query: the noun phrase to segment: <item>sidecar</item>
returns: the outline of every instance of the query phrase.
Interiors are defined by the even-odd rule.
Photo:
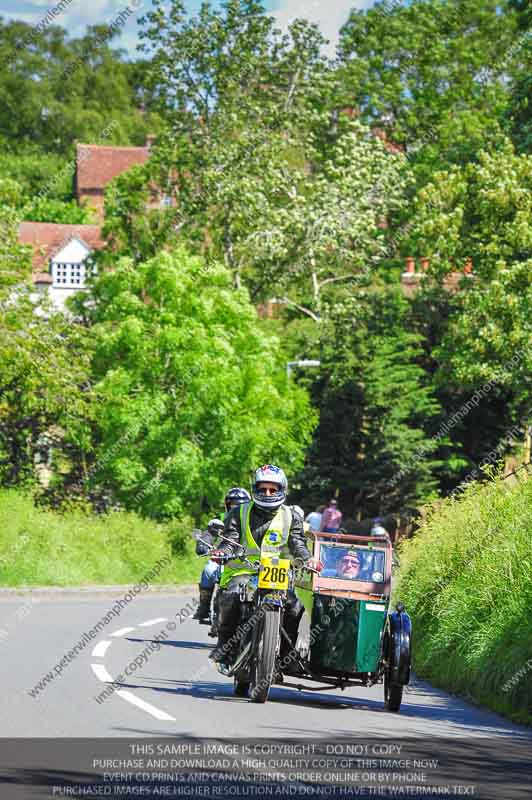
[[[298,570],[295,577],[295,592],[307,612],[302,617],[296,650],[297,658],[282,668],[284,674],[324,683],[318,690],[340,688],[353,685],[369,686],[383,682],[385,707],[390,711],[399,711],[404,687],[409,683],[411,659],[411,620],[401,603],[390,611],[393,548],[389,539],[347,534],[320,533],[314,534],[313,555],[325,564],[320,575]],[[295,688],[309,690],[308,686],[295,685]]]

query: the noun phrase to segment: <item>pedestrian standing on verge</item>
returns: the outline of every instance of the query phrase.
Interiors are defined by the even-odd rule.
[[[316,508],[316,510],[308,514],[305,520],[309,525],[310,531],[316,532],[320,531],[323,511],[325,510],[325,505],[321,505]]]
[[[336,499],[333,498],[323,513],[321,523],[321,532],[336,533],[340,528],[342,520],[342,513],[338,508]]]

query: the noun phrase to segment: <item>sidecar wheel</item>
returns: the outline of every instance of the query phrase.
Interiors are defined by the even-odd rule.
[[[249,692],[250,685],[250,681],[242,681],[235,678],[234,681],[234,695],[237,697],[247,697]]]
[[[403,685],[391,684],[389,678],[388,673],[385,673],[384,678],[384,702],[386,710],[393,712],[399,712],[402,700],[403,692]]]

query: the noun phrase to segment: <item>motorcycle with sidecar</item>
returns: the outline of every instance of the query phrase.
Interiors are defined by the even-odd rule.
[[[399,712],[404,687],[410,680],[412,628],[410,618],[400,602],[390,611],[393,548],[389,538],[322,532],[313,534],[313,556],[324,565],[320,572],[295,564],[268,549],[267,543],[261,548],[260,561],[247,559],[245,549],[239,546],[237,556],[246,562],[251,574],[237,578],[242,618],[237,631],[238,651],[229,666],[219,665],[220,672],[234,678],[235,696],[248,697],[255,702],[266,702],[272,684],[280,682],[287,687],[308,691],[384,684],[384,703],[388,711]],[[305,610],[301,620],[297,642],[294,648],[283,626],[283,611],[290,591],[294,591]],[[317,687],[287,683],[286,676],[323,684]],[[282,636],[290,642],[289,654],[280,659]]]

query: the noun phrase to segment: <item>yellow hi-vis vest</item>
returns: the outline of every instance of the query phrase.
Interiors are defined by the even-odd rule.
[[[279,508],[262,539],[261,548],[253,537],[250,526],[250,518],[253,502],[249,502],[240,505],[240,524],[241,530],[239,544],[246,548],[246,557],[252,561],[260,559],[261,552],[276,555],[285,558],[292,558],[288,547],[288,540],[292,519],[292,512],[287,506],[283,505]],[[224,589],[232,579],[240,575],[247,575],[254,574],[253,570],[239,559],[235,558],[228,562],[224,567],[219,586]]]

